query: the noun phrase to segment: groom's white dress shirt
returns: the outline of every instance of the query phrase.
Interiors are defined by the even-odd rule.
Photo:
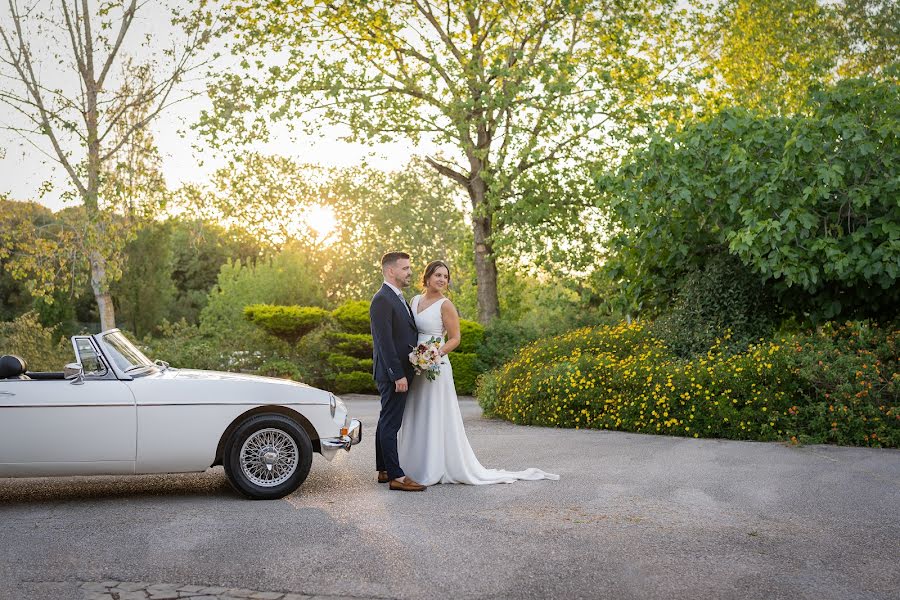
[[[384,283],[386,285],[392,290],[395,291],[393,292],[402,298],[400,299],[405,301],[405,300],[402,294],[401,290],[392,284],[385,280]]]

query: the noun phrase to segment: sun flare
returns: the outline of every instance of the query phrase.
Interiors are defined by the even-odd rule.
[[[302,212],[298,214],[291,227],[293,234],[302,236],[306,235],[314,238],[320,243],[327,245],[333,242],[333,234],[335,233],[337,225],[337,220],[333,210],[331,207],[320,205],[314,205]]]

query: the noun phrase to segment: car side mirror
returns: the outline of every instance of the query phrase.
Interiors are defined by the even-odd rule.
[[[71,380],[72,385],[79,385],[84,383],[83,370],[83,366],[78,363],[69,363],[64,368],[64,378],[67,380]]]

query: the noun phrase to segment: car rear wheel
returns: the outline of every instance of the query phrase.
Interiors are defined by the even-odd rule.
[[[311,466],[313,450],[310,438],[300,425],[288,417],[280,414],[265,414],[251,417],[239,425],[232,434],[226,446],[223,463],[228,480],[235,489],[251,499],[277,499],[292,493],[306,479]]]

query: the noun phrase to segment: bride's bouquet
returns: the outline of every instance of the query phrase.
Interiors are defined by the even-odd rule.
[[[412,364],[417,375],[424,374],[427,379],[433,381],[440,373],[441,356],[439,350],[441,343],[439,338],[433,337],[428,340],[417,345],[409,355],[409,359]]]

